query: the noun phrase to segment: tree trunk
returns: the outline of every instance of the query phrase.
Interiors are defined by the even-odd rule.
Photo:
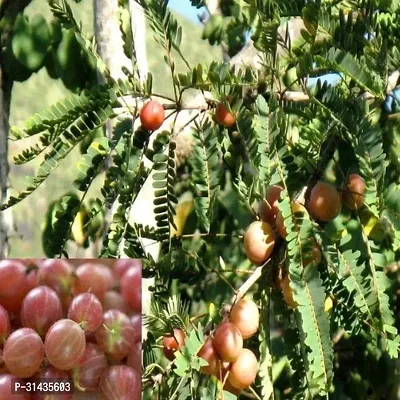
[[[97,46],[97,51],[109,69],[111,75],[114,79],[123,78],[125,76],[122,71],[123,66],[132,71],[132,66],[130,61],[126,56],[123,49],[123,41],[118,19],[118,0],[94,0],[95,31],[95,35]]]
[[[9,116],[10,112],[11,96],[13,81],[7,77],[1,58],[0,60],[0,204],[7,202],[8,198],[9,177],[8,148]],[[25,9],[31,0],[4,0],[0,2],[0,47],[3,51],[9,43],[10,32],[13,26],[16,16]],[[13,226],[12,215],[11,208],[0,213],[0,258],[4,258],[8,257],[10,249],[9,239]]]
[[[136,65],[139,77],[142,82],[147,78],[148,68],[146,52],[145,31],[145,18],[143,9],[135,0],[129,0],[129,8],[131,16],[131,23],[134,46],[134,52],[132,61],[127,58],[123,50],[123,41],[117,17],[118,9],[118,0],[94,0],[96,41],[98,45],[98,51],[100,56],[104,61],[109,69],[113,79],[124,78],[121,68],[124,66],[132,72],[132,63]],[[155,221],[153,209],[153,205],[154,191],[151,184],[151,179],[148,179],[133,206],[129,218],[130,222],[142,223],[143,225],[155,226]],[[150,304],[151,296],[148,288],[155,281],[151,279],[142,281],[142,300],[144,312],[148,312],[148,305]],[[147,252],[156,260],[159,252],[159,244],[148,246],[148,242],[142,241]],[[106,127],[108,137],[111,137],[112,123]],[[121,243],[121,254],[124,246],[124,243]],[[108,214],[109,218],[113,212],[109,212]]]
[[[146,80],[148,73],[148,68],[146,46],[146,27],[144,11],[142,7],[134,0],[129,0],[129,6],[131,18],[131,22],[133,42],[134,51],[132,63],[136,64],[139,73],[140,81],[143,82]]]
[[[94,0],[94,28],[98,54],[102,59],[110,72],[111,77],[116,80],[120,78],[123,79],[125,76],[122,71],[122,67],[126,67],[130,71],[133,69],[130,61],[124,52],[123,45],[124,44],[118,18],[119,7],[118,0]],[[111,217],[118,207],[117,201],[112,208],[105,210],[105,226],[104,232],[107,234]],[[108,139],[112,139],[112,133],[115,121],[109,120],[105,126],[105,132]],[[111,156],[106,160],[105,169],[108,169],[112,162]],[[99,82],[103,84],[103,78],[99,73]]]
[[[11,97],[12,82],[8,81],[0,64],[0,66],[0,136],[0,204],[4,204],[7,200],[8,196],[8,175],[9,171],[8,154],[8,143],[9,121],[9,117]],[[4,258],[8,257],[10,248],[9,243],[9,237],[12,226],[12,217],[11,210],[9,209],[4,211],[0,212],[0,258]]]

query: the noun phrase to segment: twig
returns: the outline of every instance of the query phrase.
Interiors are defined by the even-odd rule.
[[[237,291],[235,295],[231,298],[231,303],[234,304],[243,297],[246,293],[257,281],[261,276],[262,274],[263,268],[271,261],[271,257],[267,262],[260,266],[256,268],[252,274],[243,284]]]
[[[279,97],[280,100],[284,100],[294,102],[308,102],[310,99],[309,95],[306,93],[298,91],[286,91],[281,95],[278,93],[276,93],[277,97]]]
[[[222,279],[233,292],[235,292],[235,288],[232,285],[228,280],[228,279],[223,276],[220,271],[215,271],[221,280]]]
[[[257,400],[261,400],[261,399],[252,386],[249,386],[249,389],[254,396]]]
[[[218,273],[216,272],[225,273],[243,274],[251,275],[254,272],[252,271],[247,270],[243,270],[237,269],[239,270],[226,269],[222,270],[208,269],[207,272],[212,273]]]
[[[338,343],[341,339],[345,333],[345,330],[344,329],[340,329],[335,335],[332,340],[332,341],[334,345]]]
[[[308,186],[305,186],[298,194],[295,199],[296,202],[303,205],[305,204],[305,196],[307,192],[308,188]]]
[[[180,236],[180,238],[184,238],[201,237],[232,237],[243,238],[243,235],[226,234],[220,233],[194,233],[192,234],[185,234]]]
[[[179,391],[185,382],[185,376],[183,376],[180,381],[176,389],[172,395],[170,399],[170,400],[174,400],[177,396],[179,392]]]
[[[189,322],[192,323],[199,319],[204,318],[202,317],[208,316],[208,313],[204,313],[199,315],[198,315],[191,318],[190,318]]]

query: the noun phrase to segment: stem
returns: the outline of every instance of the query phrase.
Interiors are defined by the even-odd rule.
[[[227,278],[224,277],[220,272],[221,271],[215,271],[219,277],[221,279],[228,285],[230,289],[234,292],[236,291],[235,289],[227,279]]]
[[[252,274],[243,284],[237,291],[236,293],[231,300],[231,302],[233,305],[244,296],[249,289],[254,285],[261,276],[262,274],[263,268],[269,263],[271,259],[270,258],[267,262],[260,266],[256,268]]]
[[[172,395],[170,399],[170,400],[174,400],[177,396],[179,392],[179,391],[183,385],[185,381],[185,376],[183,376],[180,380],[180,381],[176,389]]]
[[[198,315],[191,318],[190,319],[190,323],[192,323],[199,319],[204,318],[202,317],[208,316],[208,313],[204,313],[199,315]]]
[[[180,238],[184,238],[203,237],[232,237],[243,238],[243,235],[226,234],[218,233],[194,233],[192,234],[185,234],[180,236]]]
[[[175,102],[175,100],[173,98],[166,95],[161,94],[157,93],[152,93],[152,97],[153,96],[167,100],[172,101],[170,102]]]
[[[332,340],[332,341],[334,345],[338,343],[341,339],[345,333],[345,330],[344,329],[340,329],[342,330],[338,330],[340,331],[336,333]]]
[[[210,269],[206,271],[210,273],[218,273],[218,272],[223,273],[227,273],[244,274],[250,275],[254,272],[253,271],[243,270],[222,270]]]
[[[252,386],[250,386],[249,389],[250,391],[254,396],[257,400],[261,400],[261,399]]]

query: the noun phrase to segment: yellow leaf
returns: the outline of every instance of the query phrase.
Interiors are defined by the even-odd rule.
[[[79,246],[83,246],[87,238],[87,236],[85,232],[84,231],[85,220],[87,216],[87,212],[85,208],[82,208],[77,214],[75,218],[71,229],[72,235],[75,241]]]
[[[324,310],[330,314],[332,313],[333,305],[333,301],[331,297],[329,296],[327,296],[324,303]]]
[[[185,201],[181,203],[179,203],[176,207],[176,214],[174,217],[174,221],[177,228],[177,230],[175,230],[172,226],[171,229],[171,236],[181,236],[183,233],[184,227],[188,217],[193,209],[194,206],[193,201],[189,200],[191,201]]]
[[[360,215],[360,219],[362,223],[364,231],[368,237],[379,241],[383,239],[384,233],[383,227],[381,221],[374,215],[370,212],[370,211],[366,210]]]
[[[209,314],[211,319],[214,319],[218,314],[218,310],[214,304],[215,303],[210,303],[208,307],[208,312]]]

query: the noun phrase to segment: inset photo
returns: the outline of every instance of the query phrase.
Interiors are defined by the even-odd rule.
[[[141,295],[142,263],[139,259],[9,259],[0,261],[0,400],[98,400],[137,400],[141,398],[141,340],[142,336]]]

